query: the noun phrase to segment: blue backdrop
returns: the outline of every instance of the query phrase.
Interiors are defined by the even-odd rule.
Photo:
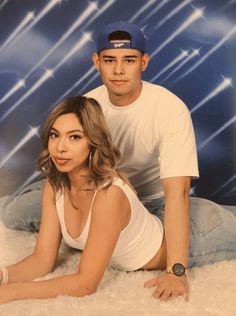
[[[236,51],[236,0],[138,0],[134,1],[120,0],[101,0],[95,1],[77,0],[21,0],[0,0],[0,187],[0,196],[17,192],[25,185],[37,178],[35,164],[40,148],[38,133],[40,125],[51,107],[61,99],[72,95],[81,94],[95,87],[101,83],[98,75],[89,57],[94,50],[95,32],[105,24],[118,20],[127,20],[135,23],[143,29],[148,39],[148,51],[152,58],[149,68],[145,73],[143,79],[165,86],[184,100],[191,112],[196,133],[201,178],[193,183],[192,194],[212,199],[220,203],[236,204],[236,165],[235,124],[236,118],[235,107],[236,93],[235,89],[236,73],[235,55]]]

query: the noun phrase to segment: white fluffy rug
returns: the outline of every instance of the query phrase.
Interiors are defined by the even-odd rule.
[[[189,276],[190,288],[191,288],[190,301],[187,303],[181,298],[166,303],[162,303],[151,296],[153,290],[149,289],[143,288],[143,283],[150,278],[159,273],[158,271],[146,272],[141,271],[129,273],[122,272],[110,269],[106,272],[97,292],[93,295],[81,298],[65,297],[59,297],[55,299],[41,300],[34,300],[16,301],[0,306],[0,316],[80,316],[114,316],[118,315],[127,316],[149,316],[153,315],[166,316],[183,316],[187,315],[196,316],[236,316],[236,261],[224,262],[205,267],[192,269]],[[30,233],[7,230],[0,221],[0,265],[5,265],[13,263],[18,260],[31,253],[35,243],[36,236]],[[63,245],[61,250],[57,268],[49,277],[70,273],[76,269],[77,263],[79,258],[79,254]]]

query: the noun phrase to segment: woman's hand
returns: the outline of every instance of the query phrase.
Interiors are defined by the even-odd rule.
[[[153,294],[153,297],[158,298],[162,301],[167,301],[167,300],[175,298],[182,295],[187,302],[189,299],[189,288],[186,275],[181,277],[176,276],[173,274],[169,273],[165,273],[159,277],[157,277],[146,282],[145,281],[144,287],[150,288],[155,286],[157,287]]]

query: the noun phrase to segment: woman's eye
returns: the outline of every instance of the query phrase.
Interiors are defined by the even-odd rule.
[[[58,137],[58,135],[54,132],[50,132],[49,137],[52,139],[54,139]]]
[[[70,138],[72,140],[80,140],[81,138],[81,136],[77,135],[71,135]]]

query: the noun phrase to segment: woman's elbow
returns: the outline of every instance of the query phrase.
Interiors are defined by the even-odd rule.
[[[85,296],[93,294],[96,292],[98,285],[97,283],[91,280],[86,279],[88,278],[84,278],[80,276],[78,277],[77,286],[75,288],[75,296]]]

